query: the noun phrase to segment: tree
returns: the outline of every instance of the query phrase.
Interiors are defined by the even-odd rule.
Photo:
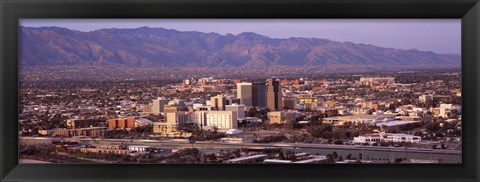
[[[328,154],[326,155],[327,159],[326,162],[329,163],[334,163],[334,158],[333,160],[332,154]]]
[[[433,122],[430,123],[426,125],[426,129],[432,132],[437,132],[440,128],[439,123]]]
[[[242,152],[246,153],[244,154],[248,156],[249,152],[250,152],[248,148],[241,148]]]
[[[333,133],[331,132],[325,132],[321,134],[321,137],[324,139],[332,139],[333,137]]]
[[[332,157],[335,159],[339,158],[338,157],[338,155],[336,151],[335,150],[332,154]]]
[[[345,157],[349,160],[352,159],[352,154],[350,153]]]
[[[341,140],[336,140],[334,143],[334,144],[339,145],[343,145],[343,141]]]
[[[286,158],[285,153],[284,155],[283,151],[280,151],[279,156],[280,161],[281,160],[285,160]]]
[[[345,134],[345,137],[348,139],[352,139],[353,137],[352,138],[352,133],[349,131],[348,130]]]
[[[237,158],[241,156],[240,149],[235,149],[237,150],[233,150],[235,151],[233,152],[235,156],[236,158],[237,156]]]
[[[287,154],[285,156],[287,160],[290,160],[295,161],[296,160],[296,156],[294,152],[295,151],[288,151],[284,154]]]

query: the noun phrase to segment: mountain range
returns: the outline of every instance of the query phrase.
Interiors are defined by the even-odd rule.
[[[244,32],[237,35],[229,34],[206,33],[190,31],[179,31],[171,29],[142,27],[131,29],[102,29],[88,32],[84,32],[57,27],[20,27],[20,65],[25,66],[49,66],[53,65],[70,66],[117,66],[140,67],[253,67],[280,66],[331,66],[346,65],[400,67],[429,67],[433,66],[460,67],[461,61],[460,55],[450,54],[439,54],[429,51],[410,50],[379,47],[375,45],[333,41],[328,39],[295,37],[282,39],[278,38],[273,38],[250,32]]]

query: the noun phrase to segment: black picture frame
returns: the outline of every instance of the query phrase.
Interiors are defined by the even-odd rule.
[[[131,0],[118,1],[100,0],[0,0],[0,40],[1,54],[0,69],[0,180],[5,181],[410,181],[479,181],[479,171],[480,91],[479,77],[480,63],[480,5],[478,0],[296,0],[196,0],[143,0],[139,1]],[[163,165],[135,164],[18,164],[18,51],[18,22],[19,18],[294,18],[361,18],[428,19],[449,18],[462,19],[462,115],[463,121],[462,152],[462,164],[411,165],[353,164],[331,165],[268,165],[264,164],[244,165],[202,164],[198,165],[176,164]]]

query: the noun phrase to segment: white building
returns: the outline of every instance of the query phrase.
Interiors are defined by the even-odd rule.
[[[451,104],[440,104],[440,111],[439,116],[444,118],[448,118],[449,116],[450,111],[452,110],[452,106],[454,105]]]
[[[234,111],[211,111],[206,113],[206,118],[207,126],[213,126],[219,129],[225,129],[238,128],[237,113]]]
[[[237,98],[241,99],[240,100],[240,104],[242,104],[246,106],[252,106],[252,83],[243,82],[241,83],[237,83]]]
[[[383,141],[381,136],[378,134],[365,134],[367,135],[363,135],[356,137],[354,137],[353,142],[353,143],[357,143],[361,144],[368,143],[368,144],[375,143],[382,141]]]
[[[290,160],[287,160],[273,159],[266,159],[262,162],[265,163],[294,163]]]
[[[269,156],[265,154],[257,154],[259,155],[254,155],[243,157],[236,158],[225,161],[225,163],[248,163],[253,162],[258,160],[262,160],[266,158],[267,157]]]
[[[147,152],[148,149],[152,148],[152,146],[136,145],[130,145],[129,147],[128,145],[128,150],[132,151],[141,152]]]
[[[198,83],[205,84],[212,83],[213,81],[213,77],[208,77],[210,78],[202,78],[198,79]]]
[[[234,128],[238,128],[237,113],[234,111],[196,111],[194,117],[194,123],[198,124],[202,129],[206,128],[210,128],[213,127],[221,130],[225,130]]]
[[[242,133],[242,131],[237,129],[228,129],[228,131],[227,129],[225,133],[228,135],[231,135],[238,134]]]
[[[154,123],[148,119],[144,118],[137,118],[139,119],[135,119],[135,125],[136,127],[150,125]]]
[[[403,134],[387,133],[382,132],[380,133],[369,134],[358,136],[359,137],[354,137],[353,142],[354,143],[364,144],[365,143],[369,144],[381,142],[381,141],[386,142],[401,142],[418,143],[421,141],[421,137],[412,135]]]

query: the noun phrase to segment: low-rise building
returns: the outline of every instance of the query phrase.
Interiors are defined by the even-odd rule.
[[[276,123],[278,124],[291,122],[296,120],[295,112],[289,112],[279,111],[275,111],[273,112],[268,112],[267,115],[269,120],[269,124],[273,124]]]
[[[110,119],[106,122],[108,122],[108,127],[111,129],[122,129],[131,128],[135,127],[135,118],[134,116],[130,116],[126,118],[122,118]]]
[[[350,122],[356,124],[360,123],[361,124],[370,124],[372,125],[378,122],[393,120],[396,116],[392,114],[376,115],[368,115],[362,114],[364,115],[357,115],[341,116],[327,117],[322,120],[326,123],[330,123],[336,125],[342,125],[347,122]]]
[[[109,154],[124,155],[128,155],[132,152],[120,146],[110,145],[106,145],[104,146],[97,146],[94,148],[80,148],[80,152],[85,153],[92,153]]]
[[[82,136],[93,137],[101,137],[105,136],[105,133],[110,131],[105,127],[90,127],[88,128],[66,129],[67,128],[57,128],[49,130],[40,130],[37,132],[41,135],[45,136],[62,137]]]
[[[153,122],[148,119],[144,118],[138,118],[136,119],[135,120],[135,127],[139,127],[146,126],[153,124]]]
[[[91,119],[67,119],[67,127],[70,128],[83,128],[96,126],[97,122],[97,120]]]
[[[138,152],[147,152],[154,147],[150,146],[140,145],[130,145],[129,147],[128,145],[128,150]]]
[[[381,132],[379,133],[369,134],[363,135],[356,137],[354,137],[353,143],[358,143],[362,144],[366,143],[369,144],[381,142],[401,142],[418,143],[421,141],[421,137],[417,136],[404,134],[388,133]]]
[[[283,104],[284,109],[295,109],[297,103],[297,99],[295,97],[291,96],[285,96],[287,97],[283,97],[282,102],[283,102],[282,106]]]
[[[174,123],[161,123],[157,122],[153,124],[153,133],[161,136],[168,137],[190,137],[191,135],[191,133],[181,131],[180,129],[179,131],[178,125]]]
[[[361,77],[357,84],[363,85],[374,86],[385,84],[391,84],[395,83],[395,77]]]
[[[269,155],[263,154],[257,154],[259,155],[255,155],[249,156],[236,158],[225,161],[225,163],[254,163],[259,161],[263,161]]]

